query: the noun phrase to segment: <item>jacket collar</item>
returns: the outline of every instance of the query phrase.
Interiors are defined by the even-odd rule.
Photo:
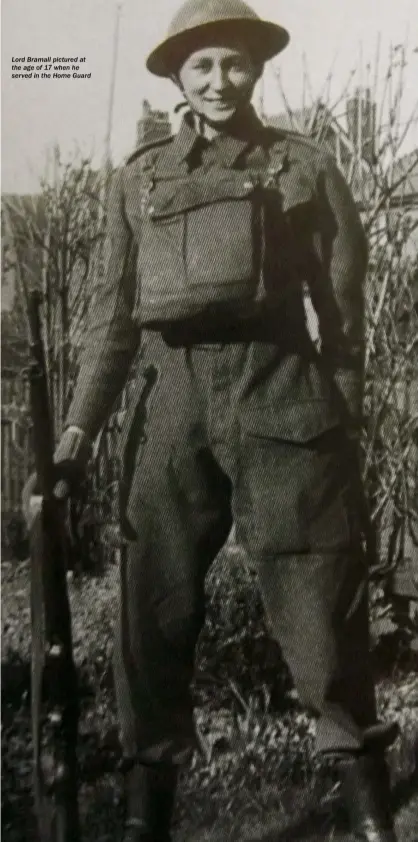
[[[171,162],[178,164],[190,161],[192,155],[200,149],[203,150],[212,147],[220,162],[227,167],[233,167],[240,157],[256,146],[263,147],[267,146],[268,131],[259,119],[251,106],[246,113],[230,127],[228,134],[221,135],[210,142],[198,134],[195,129],[193,116],[191,112],[185,113],[180,128],[171,145],[167,148],[166,152]]]

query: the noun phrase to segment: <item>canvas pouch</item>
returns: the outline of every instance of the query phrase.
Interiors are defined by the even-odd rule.
[[[201,314],[233,303],[239,309],[255,297],[260,273],[260,218],[258,193],[250,175],[244,171],[225,170],[221,172],[180,178],[160,176],[149,195],[144,211],[138,258],[140,297],[139,303],[141,324],[151,324],[155,321],[171,321]]]

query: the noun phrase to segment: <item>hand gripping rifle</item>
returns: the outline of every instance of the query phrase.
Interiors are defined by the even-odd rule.
[[[39,498],[31,498],[31,508],[38,503],[30,528],[32,665],[31,672],[31,707],[34,757],[34,799],[41,842],[79,842],[80,836],[77,795],[77,761],[76,746],[79,714],[76,670],[73,658],[70,609],[67,588],[67,564],[71,545],[65,519],[65,504],[54,496],[55,479],[53,457],[54,443],[53,426],[50,408],[44,350],[41,335],[40,308],[41,296],[33,291],[29,298],[28,316],[29,320],[31,361],[29,372],[31,410],[33,425],[33,443]]]

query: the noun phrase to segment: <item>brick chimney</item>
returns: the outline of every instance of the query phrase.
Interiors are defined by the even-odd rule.
[[[371,163],[374,151],[374,142],[376,126],[376,104],[372,101],[371,92],[369,88],[362,89],[357,87],[353,96],[347,100],[347,123],[349,135],[356,149],[361,149],[362,155],[365,160]]]
[[[172,128],[169,115],[169,112],[163,111],[153,110],[148,100],[143,100],[142,107],[142,115],[137,124],[137,146],[165,138],[172,134]]]

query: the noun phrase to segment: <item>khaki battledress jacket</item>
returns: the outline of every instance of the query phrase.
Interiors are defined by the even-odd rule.
[[[279,344],[283,352],[309,358],[303,294],[307,288],[319,319],[322,348],[320,366],[308,361],[304,377],[289,369],[283,381],[281,424],[294,430],[296,425],[305,441],[340,418],[356,423],[360,412],[362,393],[364,326],[363,286],[367,261],[366,239],[351,193],[328,151],[301,135],[264,127],[251,110],[234,136],[225,136],[210,144],[197,136],[187,114],[176,136],[135,153],[114,175],[109,203],[105,258],[105,279],[91,313],[76,391],[67,417],[68,424],[79,426],[92,438],[98,433],[124,384],[141,338],[141,330],[158,330],[169,345],[186,347],[203,343],[257,342]],[[247,194],[261,195],[262,217],[258,230],[249,234]]]

